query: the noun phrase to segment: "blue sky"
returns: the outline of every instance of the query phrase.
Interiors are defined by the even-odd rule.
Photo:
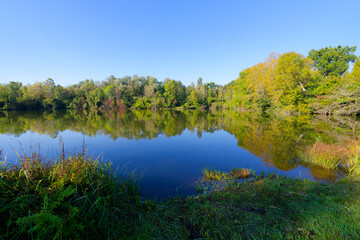
[[[360,1],[314,1],[276,1],[220,1],[202,0],[162,1],[152,0],[104,1],[56,0],[32,1],[5,0],[0,2],[0,83],[19,81],[26,84],[53,78],[57,84],[66,86],[87,79],[102,80],[111,75],[122,77],[126,75],[153,76],[161,81],[167,77],[181,81],[186,85],[196,81],[198,77],[202,77],[204,81],[225,84],[237,77],[240,71],[262,61],[272,52],[282,53],[292,51],[306,55],[309,50],[328,46],[347,45],[360,47]],[[360,49],[355,53],[359,55]]]

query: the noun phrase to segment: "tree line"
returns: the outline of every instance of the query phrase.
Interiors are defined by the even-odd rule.
[[[7,84],[0,84],[0,108],[7,109],[61,109],[68,108],[80,110],[96,109],[102,112],[119,111],[130,108],[139,109],[155,109],[180,107],[189,109],[232,108],[263,112],[276,112],[305,114],[316,113],[321,114],[360,115],[360,107],[358,102],[360,95],[360,62],[354,54],[356,47],[326,47],[319,50],[311,50],[307,56],[292,52],[281,54],[272,54],[263,62],[241,71],[237,79],[223,86],[212,83],[203,83],[202,77],[198,79],[196,85],[192,83],[186,87],[181,81],[168,78],[163,81],[159,81],[154,77],[127,76],[122,78],[111,76],[102,82],[87,80],[65,87],[55,84],[54,80],[50,78],[43,82],[25,85],[19,82],[11,82]],[[354,63],[351,72],[348,71],[350,63]]]
[[[43,82],[37,82],[31,85],[24,85],[19,82],[11,82],[7,84],[0,84],[0,108],[7,109],[58,109],[69,108],[81,110],[90,109],[97,109],[103,111],[111,111],[122,110],[127,108],[146,109],[183,107],[188,108],[208,108],[218,101],[219,92],[223,91],[223,87],[214,83],[204,83],[199,77],[196,87],[193,83],[186,87],[179,81],[173,80],[168,78],[161,82],[155,78],[150,76],[144,77],[135,76],[132,77],[128,76],[121,78],[117,78],[112,76],[101,82],[97,82],[90,79],[65,87],[55,84],[54,80],[50,78]]]

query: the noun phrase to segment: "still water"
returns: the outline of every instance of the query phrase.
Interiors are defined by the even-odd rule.
[[[17,162],[17,154],[28,154],[34,151],[50,158],[56,158],[60,152],[60,139],[64,141],[65,149],[69,154],[81,152],[85,145],[89,155],[111,162],[122,171],[134,171],[142,176],[140,183],[144,196],[161,199],[171,196],[195,194],[196,184],[200,180],[202,169],[211,168],[227,171],[233,168],[248,168],[260,173],[276,172],[281,175],[313,179],[326,182],[335,180],[343,174],[304,164],[301,160],[304,156],[304,152],[318,139],[328,143],[339,142],[358,135],[360,122],[353,118],[299,117],[278,118],[262,117],[231,111],[212,112],[200,111],[129,111],[120,113],[102,114],[87,112],[76,113],[71,111],[57,112],[0,112],[0,147],[7,156],[8,162]]]

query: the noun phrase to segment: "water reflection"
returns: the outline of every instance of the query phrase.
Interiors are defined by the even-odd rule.
[[[325,142],[340,142],[347,138],[351,138],[359,134],[359,121],[352,118],[335,118],[317,117],[311,118],[306,116],[282,118],[260,117],[234,111],[174,111],[170,110],[164,111],[154,111],[144,110],[142,111],[131,111],[103,114],[99,114],[95,112],[75,112],[71,111],[53,112],[0,112],[0,134],[17,137],[29,132],[56,138],[61,132],[68,131],[79,133],[92,137],[105,136],[115,141],[117,139],[138,140],[144,139],[149,140],[156,139],[160,136],[170,137],[182,135],[184,131],[196,134],[199,139],[204,134],[225,131],[236,137],[238,147],[246,150],[261,160],[265,166],[272,167],[284,171],[289,171],[302,166],[307,169],[315,179],[331,181],[337,178],[338,174],[316,167],[302,164],[300,160],[305,149],[319,139]],[[218,143],[223,140],[219,138]]]

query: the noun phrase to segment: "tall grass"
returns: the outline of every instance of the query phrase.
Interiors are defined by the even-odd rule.
[[[318,141],[316,141],[314,145],[311,148],[308,153],[308,162],[310,162],[316,165],[319,165],[326,168],[333,169],[337,168],[344,160],[345,159],[347,154],[347,150],[346,148],[336,144],[326,144],[322,142]]]
[[[131,231],[130,223],[134,222],[132,218],[138,218],[134,211],[139,200],[140,193],[136,178],[132,173],[122,177],[115,172],[110,163],[102,163],[97,159],[93,159],[85,154],[77,154],[67,157],[62,153],[56,161],[47,161],[39,154],[34,153],[29,156],[21,156],[19,164],[9,164],[3,159],[0,169],[0,223],[0,238],[16,238],[21,239],[25,238],[48,239],[87,239],[112,238]]]
[[[342,145],[338,144],[327,144],[320,141],[316,141],[308,151],[306,156],[305,161],[310,163],[316,165],[329,169],[342,169],[348,172],[359,173],[360,171],[360,140],[356,139],[348,140]]]
[[[349,154],[348,162],[346,165],[347,168],[352,172],[357,173],[355,174],[360,174],[360,141],[358,140],[352,140],[348,142],[347,147]]]

